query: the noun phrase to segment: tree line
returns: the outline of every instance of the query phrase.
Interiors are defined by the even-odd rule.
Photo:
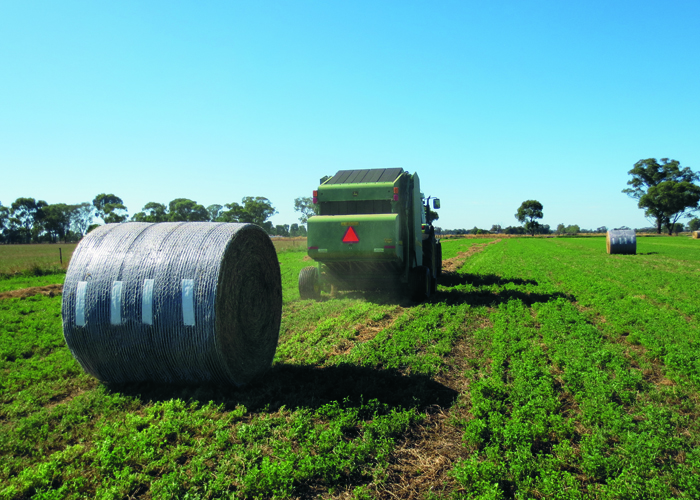
[[[0,243],[28,243],[66,241],[77,241],[94,227],[93,220],[96,216],[106,223],[119,223],[129,220],[139,222],[155,222],[204,221],[254,223],[265,229],[270,235],[287,236],[305,236],[307,219],[318,212],[310,197],[295,198],[294,210],[300,212],[299,223],[274,225],[268,219],[278,212],[267,198],[246,196],[241,203],[213,204],[206,207],[186,198],[177,198],[167,205],[151,201],[130,218],[122,199],[113,194],[100,193],[90,203],[86,202],[73,205],[61,203],[50,205],[44,201],[31,198],[19,198],[8,207],[0,205]],[[638,230],[653,229],[659,234],[665,229],[669,235],[683,231],[685,227],[680,218],[689,218],[687,229],[694,231],[700,230],[700,219],[692,216],[700,210],[700,187],[696,183],[700,176],[687,167],[682,168],[677,160],[648,158],[638,161],[628,173],[633,178],[627,183],[630,187],[621,191],[636,200],[653,227]],[[592,230],[581,229],[578,225],[559,224],[555,230],[538,222],[543,216],[543,206],[538,200],[525,200],[517,210],[515,217],[522,225],[503,228],[494,224],[490,230],[476,228],[447,230],[436,228],[440,234],[570,234],[608,231],[605,226]]]
[[[690,219],[687,225],[688,231],[698,231],[700,227],[700,219],[694,216],[700,209],[700,187],[695,182],[700,181],[700,174],[694,172],[688,167],[682,168],[677,160],[648,158],[639,160],[628,173],[633,178],[626,183],[631,187],[621,191],[638,201],[638,207],[644,210],[645,217],[653,223],[653,227],[637,228],[641,232],[656,232],[660,235],[663,229],[670,235],[684,231],[687,227],[679,221],[682,217]],[[491,230],[480,229],[476,227],[470,230],[463,229],[447,230],[438,229],[443,234],[545,234],[573,234],[591,232],[606,233],[607,227],[603,226],[593,230],[582,229],[577,225],[569,225],[559,224],[554,231],[547,225],[541,225],[537,220],[543,218],[543,206],[538,200],[526,200],[521,204],[514,217],[523,225],[514,227],[510,226],[504,229],[499,225],[493,225]]]
[[[305,223],[316,209],[310,198],[296,198],[295,210],[301,213],[300,223],[273,225],[269,219],[278,212],[267,198],[247,196],[243,198],[241,203],[213,204],[206,207],[190,199],[178,198],[167,204],[149,202],[138,212],[129,218],[128,211],[122,199],[114,194],[100,193],[90,202],[74,204],[57,203],[53,204],[27,197],[18,198],[9,206],[0,205],[0,243],[11,244],[15,243],[76,242],[99,224],[94,223],[95,218],[101,219],[106,223],[119,223],[127,221],[142,222],[197,222],[201,221],[253,223],[262,227],[271,235],[290,237],[306,235]]]

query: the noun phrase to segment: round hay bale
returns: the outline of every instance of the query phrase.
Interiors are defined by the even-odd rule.
[[[282,304],[281,274],[274,246],[266,232],[254,224],[208,223],[123,223],[102,225],[84,237],[72,256],[63,288],[62,311],[64,337],[69,348],[84,370],[103,382],[115,383],[149,381],[158,382],[219,382],[243,385],[267,370],[271,364],[278,341]]]
[[[693,231],[692,234],[693,239],[699,239],[700,237],[700,231]]]
[[[636,254],[636,234],[634,230],[607,230],[606,245],[608,254]]]

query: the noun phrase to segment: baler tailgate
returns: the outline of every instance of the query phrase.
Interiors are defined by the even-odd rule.
[[[360,215],[328,216],[316,216],[308,220],[309,229],[308,246],[309,256],[315,260],[323,262],[341,260],[402,260],[402,246],[403,242],[399,240],[400,235],[398,214],[364,214]]]

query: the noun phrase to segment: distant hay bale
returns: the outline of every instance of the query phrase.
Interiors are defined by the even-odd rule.
[[[693,231],[692,234],[693,239],[699,239],[700,237],[700,231]]]
[[[103,382],[219,382],[242,385],[266,371],[271,364],[278,341],[282,304],[280,264],[269,236],[260,227],[250,224],[203,223],[123,223],[105,225],[94,230],[83,239],[73,254],[64,284],[62,310],[64,337],[71,352],[85,370]]]
[[[607,254],[636,254],[636,235],[634,230],[608,230],[606,239]]]

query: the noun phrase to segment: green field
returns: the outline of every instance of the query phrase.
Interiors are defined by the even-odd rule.
[[[24,273],[28,270],[42,270],[57,271],[61,269],[67,269],[72,254],[78,243],[69,243],[67,244],[38,244],[16,245],[0,245],[0,276]],[[297,250],[306,250],[306,238],[273,238],[273,244],[278,251]]]
[[[38,244],[16,245],[0,245],[0,276],[11,274],[20,273],[29,269],[34,268],[55,270],[66,269],[73,252],[77,245],[76,243],[69,243],[65,244]],[[64,264],[61,264],[61,256]]]
[[[443,274],[437,294],[425,305],[372,293],[350,292],[316,302],[299,300],[296,282],[306,252],[280,252],[284,300],[280,341],[272,370],[245,390],[213,386],[174,387],[148,384],[108,387],[85,375],[64,344],[61,328],[60,296],[0,300],[0,499],[49,498],[530,498],[700,498],[700,328],[700,242],[683,237],[638,238],[638,256],[606,255],[604,237],[554,239],[457,239],[444,242],[443,256],[454,270]],[[14,278],[0,282],[7,289],[29,286]]]

